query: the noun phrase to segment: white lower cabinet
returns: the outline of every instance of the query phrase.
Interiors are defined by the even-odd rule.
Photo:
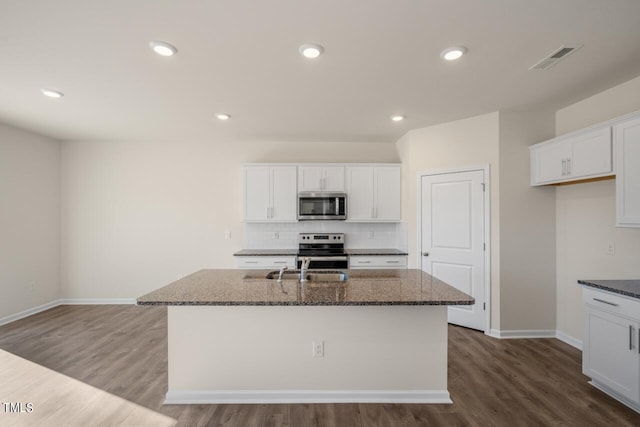
[[[585,304],[585,334],[583,344],[583,373],[591,378],[594,385],[611,396],[640,412],[640,300],[634,299],[584,286],[583,291],[583,300]]]
[[[349,258],[349,269],[401,269],[407,267],[407,256],[400,255],[386,256],[365,256],[351,255]]]
[[[291,268],[296,268],[296,256],[235,256],[237,268],[244,269],[278,269],[284,266]]]

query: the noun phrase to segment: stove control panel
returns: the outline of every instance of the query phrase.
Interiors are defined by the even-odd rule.
[[[344,243],[344,237],[345,237],[343,233],[299,233],[299,243],[331,243],[340,244]]]

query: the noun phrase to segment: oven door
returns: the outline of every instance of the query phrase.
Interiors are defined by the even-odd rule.
[[[339,269],[348,269],[348,256],[343,255],[341,256],[309,256],[310,260],[309,269],[330,269],[334,270]],[[301,269],[302,259],[304,257],[298,256],[296,266],[297,264],[297,269]]]

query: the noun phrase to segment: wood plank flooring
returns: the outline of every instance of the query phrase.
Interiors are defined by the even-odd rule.
[[[555,339],[497,340],[475,331],[449,326],[449,389],[454,405],[370,404],[230,405],[162,405],[167,386],[166,308],[129,306],[61,306],[0,327],[0,348],[131,401],[177,419],[179,426],[300,427],[314,426],[351,427],[486,426],[640,426],[640,415],[587,384],[588,379],[581,374],[581,352]]]

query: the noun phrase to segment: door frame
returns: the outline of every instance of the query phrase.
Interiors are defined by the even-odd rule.
[[[440,175],[465,172],[482,171],[484,176],[485,189],[484,194],[484,232],[485,252],[484,256],[485,272],[485,301],[486,305],[485,316],[485,327],[484,331],[485,335],[490,335],[491,327],[491,240],[491,211],[490,206],[491,196],[490,165],[486,164],[479,166],[473,166],[445,169],[437,169],[418,172],[417,181],[417,249],[416,255],[418,268],[422,269],[422,178],[428,176]]]

